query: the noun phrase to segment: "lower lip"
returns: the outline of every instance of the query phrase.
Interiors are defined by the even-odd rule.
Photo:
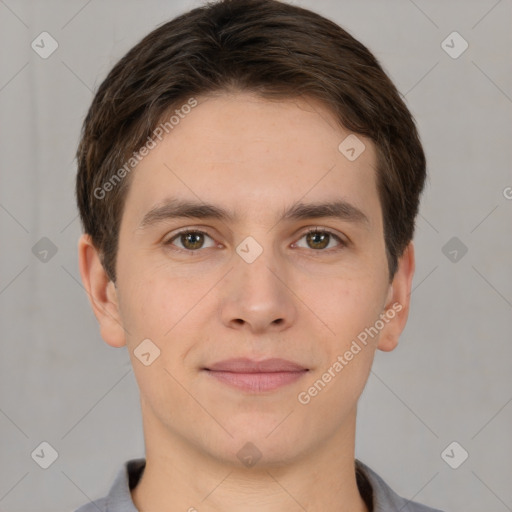
[[[279,372],[257,373],[239,373],[219,371],[214,371],[206,370],[211,376],[224,383],[245,391],[254,392],[259,392],[272,391],[286,385],[296,381],[302,377],[308,370],[293,372]]]

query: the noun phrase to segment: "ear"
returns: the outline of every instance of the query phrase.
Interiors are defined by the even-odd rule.
[[[398,344],[399,337],[404,329],[407,321],[410,307],[410,298],[412,282],[415,268],[414,245],[411,241],[399,259],[397,270],[389,287],[389,289],[384,312],[389,320],[385,327],[381,332],[377,348],[383,351],[392,351]]]
[[[122,324],[119,309],[116,285],[108,277],[102,264],[99,253],[93,244],[90,235],[84,233],[80,238],[78,244],[79,266],[82,281],[87,293],[94,313],[99,323],[101,335],[105,342],[113,347],[121,347],[126,344],[125,331]]]

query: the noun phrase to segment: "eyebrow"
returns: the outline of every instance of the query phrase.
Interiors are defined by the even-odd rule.
[[[225,222],[235,222],[239,217],[221,206],[188,200],[175,198],[168,198],[160,204],[153,207],[145,214],[137,229],[142,229],[167,220],[179,218],[210,219],[215,219]],[[296,203],[282,213],[278,221],[303,220],[327,217],[369,226],[369,219],[360,209],[342,199],[330,201],[305,204],[306,203]]]

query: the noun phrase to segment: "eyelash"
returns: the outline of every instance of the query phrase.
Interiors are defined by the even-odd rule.
[[[336,248],[326,249],[309,249],[314,253],[320,253],[325,252],[329,253],[338,251],[346,247],[348,243],[335,233],[325,228],[315,227],[307,230],[302,233],[299,240],[311,233],[329,234],[332,237],[340,244]],[[168,247],[172,246],[172,250],[175,251],[188,254],[194,254],[204,249],[202,248],[194,250],[188,249],[183,249],[175,246],[171,243],[183,234],[202,234],[214,239],[207,232],[200,230],[188,228],[185,228],[175,233],[171,238],[164,242],[164,246]]]

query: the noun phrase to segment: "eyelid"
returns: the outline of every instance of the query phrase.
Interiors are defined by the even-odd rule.
[[[215,241],[214,237],[211,235],[204,228],[192,227],[188,227],[182,228],[177,231],[173,232],[169,237],[163,240],[163,245],[171,245],[171,242],[178,238],[181,234],[188,233],[196,233],[203,234],[209,237]],[[200,250],[193,251],[188,249],[187,252],[197,252]],[[178,247],[177,250],[184,251]]]
[[[334,237],[339,243],[339,247],[325,250],[318,250],[310,249],[318,254],[324,252],[328,253],[347,246],[350,243],[349,240],[329,228],[320,226],[315,226],[307,228],[299,233],[297,240],[298,241],[310,233],[320,232],[321,233],[326,233]],[[219,244],[204,228],[200,228],[191,226],[189,227],[182,228],[177,231],[172,233],[167,239],[163,241],[164,246],[171,246],[174,240],[184,233],[197,233],[205,235],[212,239],[217,245]],[[173,245],[173,249],[179,252],[192,253],[196,253],[204,249],[190,250],[182,249]],[[292,243],[296,244],[297,242]]]
[[[338,248],[342,248],[349,245],[349,240],[342,235],[329,228],[320,226],[314,226],[316,227],[308,228],[304,231],[302,231],[298,240],[299,240],[306,235],[317,232],[322,233],[326,233],[330,235],[336,239],[339,243]],[[336,249],[335,247],[334,249],[322,250],[313,251],[317,253],[335,251]]]

